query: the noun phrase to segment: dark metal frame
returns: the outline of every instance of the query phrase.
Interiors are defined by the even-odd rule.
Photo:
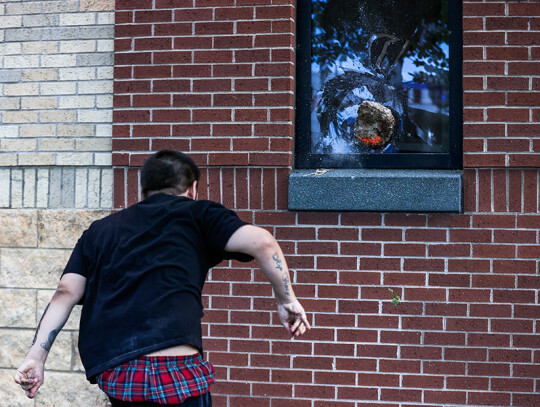
[[[296,64],[296,117],[295,140],[295,168],[301,169],[314,168],[360,168],[461,169],[463,161],[462,133],[463,123],[462,82],[462,1],[447,0],[449,4],[449,27],[450,31],[449,46],[450,80],[449,91],[450,95],[449,152],[443,153],[353,154],[349,155],[331,154],[317,154],[311,153],[311,124],[310,120],[311,82],[311,0],[297,0],[297,16],[296,25],[297,29]]]

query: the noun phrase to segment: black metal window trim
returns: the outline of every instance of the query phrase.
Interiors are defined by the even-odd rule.
[[[463,126],[462,77],[462,6],[461,1],[448,0],[449,6],[449,21],[450,35],[449,42],[450,82],[450,108],[449,149],[448,153],[361,154],[352,155],[326,154],[319,154],[311,153],[311,124],[310,120],[311,88],[311,0],[297,0],[296,93],[295,159],[294,168],[299,169],[338,168],[419,169],[461,169],[463,164],[462,130]]]

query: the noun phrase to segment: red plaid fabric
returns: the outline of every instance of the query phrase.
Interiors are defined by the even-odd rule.
[[[209,391],[209,387],[214,381],[214,369],[212,365],[203,359],[200,354],[189,356],[154,356],[150,357],[144,356],[122,364],[101,373],[96,378],[99,387],[109,396],[119,400],[136,402],[147,401],[162,404],[176,404],[181,403],[187,398],[201,395]]]

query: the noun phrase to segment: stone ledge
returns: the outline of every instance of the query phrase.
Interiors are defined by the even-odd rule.
[[[336,169],[330,170],[323,174],[317,175],[314,168],[309,170],[294,170],[289,177],[289,211],[366,211],[389,212],[462,212],[463,190],[462,171],[456,170],[391,170],[369,169]]]

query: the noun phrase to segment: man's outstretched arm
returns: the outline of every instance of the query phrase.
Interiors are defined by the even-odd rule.
[[[238,229],[230,238],[225,247],[225,251],[246,253],[252,256],[256,259],[257,263],[272,285],[278,305],[278,314],[283,325],[292,337],[301,335],[311,328],[307,318],[304,309],[296,298],[290,277],[287,264],[279,244],[269,232],[262,228],[250,225],[245,225]]]
[[[37,328],[32,345],[23,363],[17,370],[15,377],[15,382],[21,385],[27,397],[33,398],[44,380],[44,364],[54,341],[67,320],[73,307],[77,304],[84,294],[86,278],[78,274],[68,273],[63,276],[50,302],[47,306],[42,316]]]

